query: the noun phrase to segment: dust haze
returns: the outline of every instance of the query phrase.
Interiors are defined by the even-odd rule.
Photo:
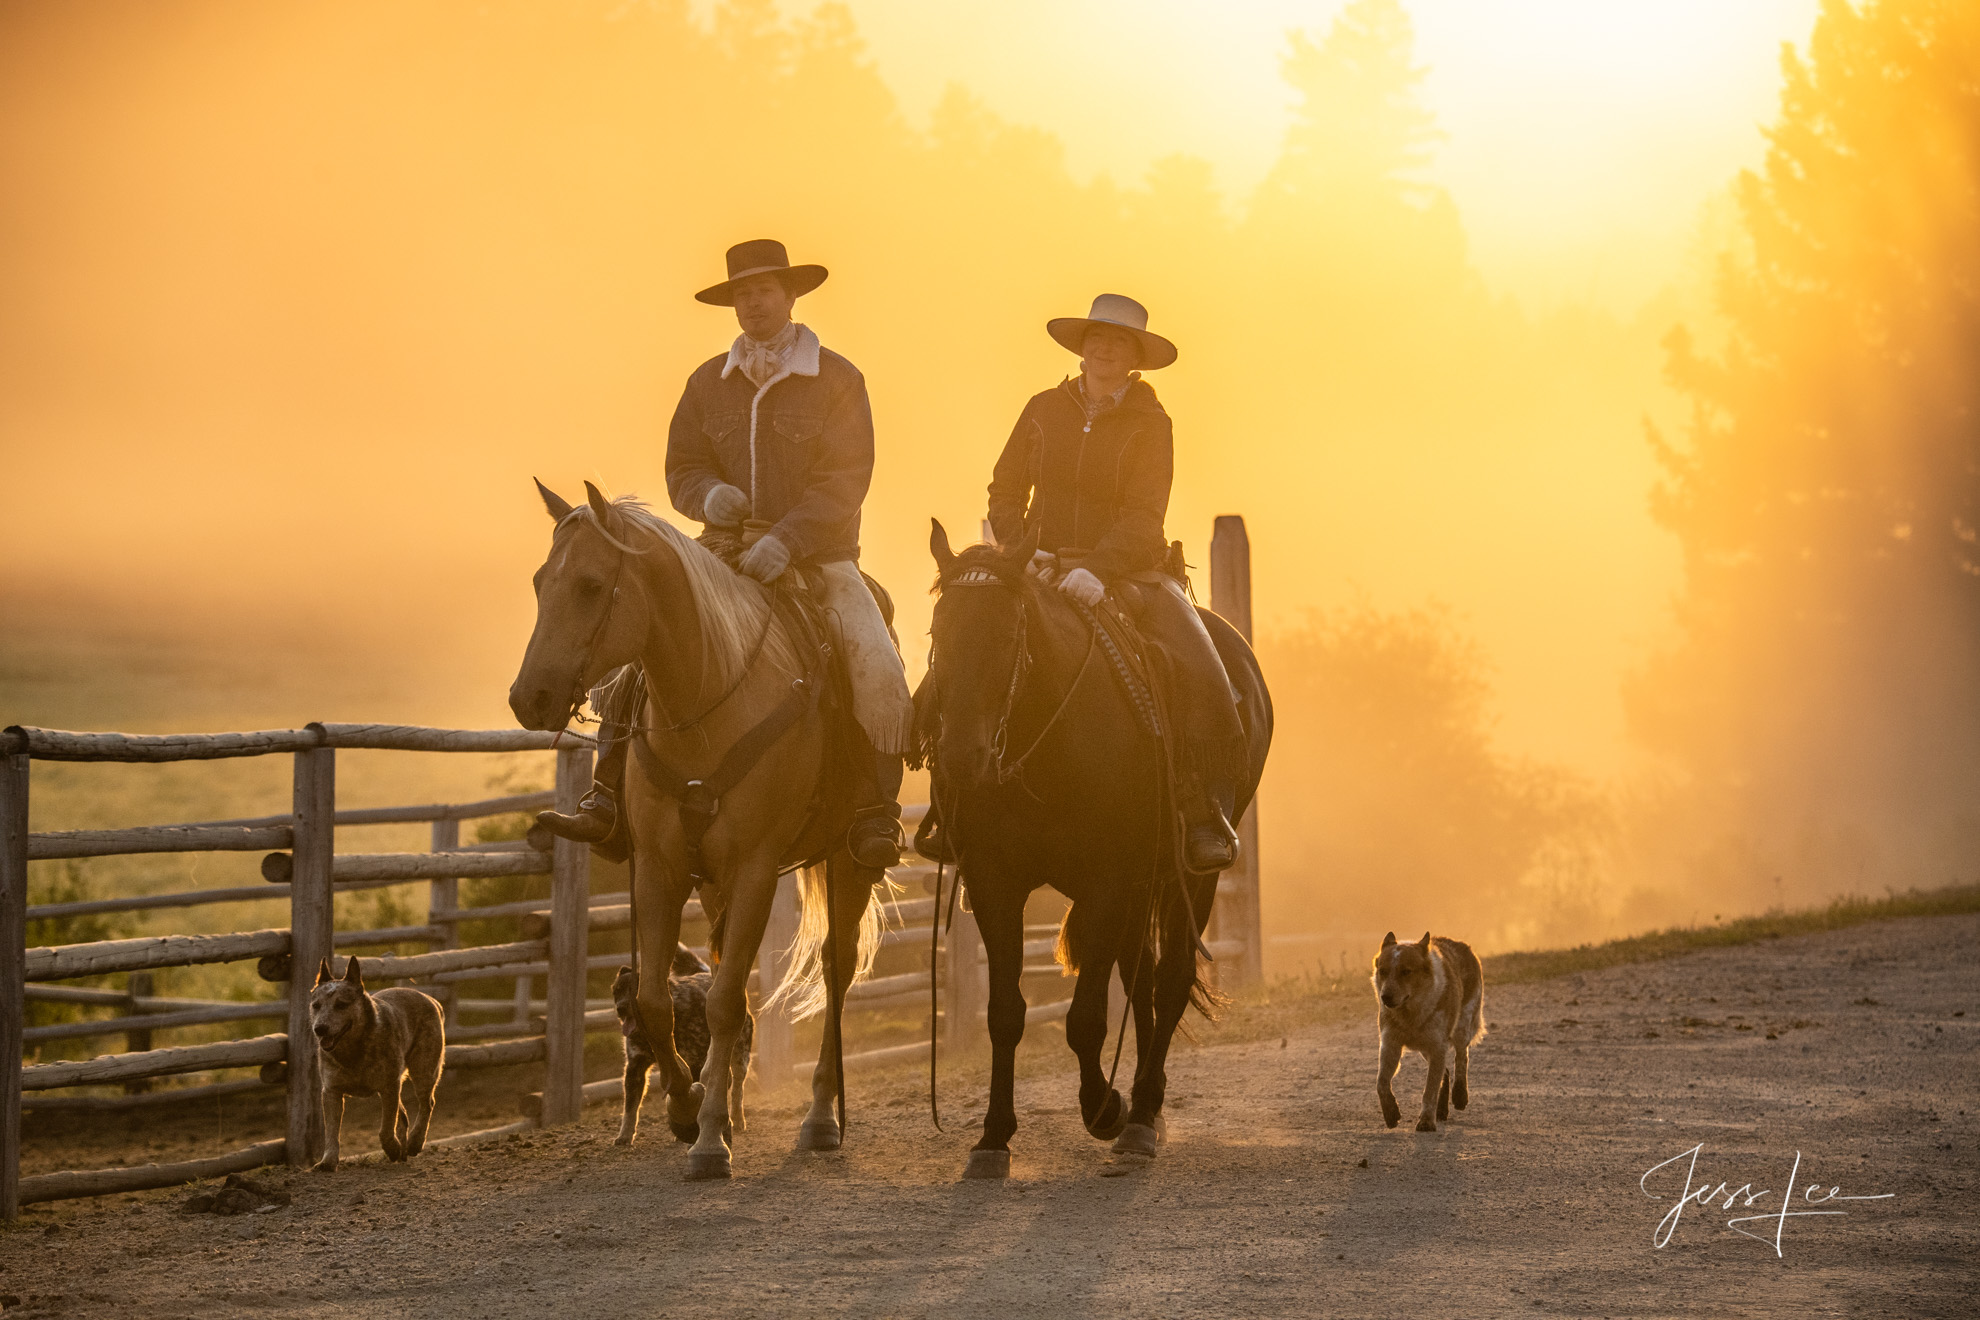
[[[1362,958],[1382,930],[1447,929],[1491,950],[1971,876],[1976,711],[1973,439],[1972,292],[1824,338],[1841,305],[1879,279],[1914,289],[1975,261],[1971,81],[1912,86],[1888,113],[1932,127],[1916,151],[1879,143],[1908,188],[1864,224],[1920,261],[1844,263],[1792,333],[1764,316],[1797,201],[1767,194],[1774,167],[1673,202],[1698,235],[1683,265],[1650,258],[1624,282],[1663,290],[1632,311],[1568,299],[1539,314],[1476,266],[1461,209],[1428,170],[1460,124],[1434,119],[1406,4],[1327,5],[1278,48],[1290,125],[1241,151],[1272,161],[1255,187],[1227,188],[1214,161],[1175,153],[1134,178],[1074,175],[1061,139],[951,86],[923,121],[906,113],[843,6],[796,14],[769,3],[359,3],[332,6],[160,3],[10,5],[0,19],[0,435],[10,507],[0,531],[0,688],[7,722],[168,730],[349,717],[501,725],[549,527],[528,479],[663,498],[664,429],[687,373],[736,334],[728,314],[690,301],[738,239],[772,235],[833,273],[797,314],[867,374],[879,442],[863,560],[901,599],[910,677],[925,663],[927,518],[974,530],[991,464],[1023,400],[1077,367],[1041,330],[1105,290],[1140,298],[1183,357],[1151,379],[1178,425],[1170,530],[1201,569],[1213,516],[1241,512],[1250,526],[1260,647],[1283,719],[1261,806],[1266,913],[1277,971]],[[1903,61],[1892,1],[1825,17],[1831,36]],[[1975,68],[1973,23],[1942,8],[1925,65]],[[1809,377],[1853,386],[1828,415],[1784,417],[1768,403]],[[1912,376],[1831,370],[1856,345],[1912,344]],[[1821,138],[1821,97],[1856,96],[1837,71],[1798,108]],[[1815,453],[1810,432],[1868,437]]]

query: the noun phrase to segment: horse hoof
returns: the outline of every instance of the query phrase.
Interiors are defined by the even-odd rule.
[[[828,1116],[824,1118],[808,1118],[801,1124],[796,1147],[800,1151],[832,1151],[840,1148],[842,1139],[840,1129],[836,1120]]]
[[[699,1134],[699,1123],[677,1124],[670,1120],[668,1125],[677,1141],[683,1144],[692,1144],[698,1140]]]
[[[978,1149],[971,1151],[963,1175],[963,1179],[1004,1179],[1009,1177],[1011,1153],[1007,1150]]]
[[[1138,1123],[1128,1123],[1122,1129],[1111,1149],[1113,1154],[1133,1154],[1153,1157],[1157,1155],[1161,1139],[1155,1127]]]
[[[732,1164],[730,1155],[725,1152],[689,1152],[685,1181],[723,1180],[732,1177]]]
[[[1127,1107],[1118,1090],[1113,1090],[1103,1105],[1098,1117],[1086,1126],[1090,1135],[1099,1140],[1110,1141],[1119,1136],[1126,1124]]]

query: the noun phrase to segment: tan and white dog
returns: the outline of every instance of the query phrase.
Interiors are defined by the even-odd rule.
[[[1486,1033],[1482,1012],[1482,967],[1467,943],[1426,933],[1418,943],[1399,943],[1390,931],[1374,959],[1372,979],[1379,1003],[1380,1060],[1376,1087],[1387,1127],[1396,1128],[1402,1115],[1391,1086],[1405,1048],[1414,1049],[1425,1057],[1428,1072],[1416,1131],[1436,1131],[1438,1121],[1448,1118],[1450,1105],[1463,1110],[1468,1104],[1468,1051]]]

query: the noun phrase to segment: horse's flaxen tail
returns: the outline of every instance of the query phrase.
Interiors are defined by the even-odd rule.
[[[827,1001],[823,952],[829,926],[829,905],[826,886],[826,866],[822,864],[797,871],[801,908],[800,925],[788,952],[784,977],[763,1008],[782,1007],[797,1021],[822,1012]],[[856,984],[870,975],[879,951],[884,924],[883,891],[888,885],[875,884],[860,921],[852,982]]]

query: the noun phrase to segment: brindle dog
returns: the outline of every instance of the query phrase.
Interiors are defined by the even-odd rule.
[[[357,957],[350,957],[343,978],[334,978],[329,959],[324,960],[311,993],[310,1018],[319,1048],[324,1152],[315,1169],[327,1172],[337,1168],[345,1096],[377,1094],[381,1100],[380,1143],[388,1160],[403,1161],[421,1150],[428,1130],[444,1060],[445,1040],[444,1016],[439,1002],[412,988],[388,988],[372,994],[365,991]],[[412,1087],[410,1120],[401,1093],[409,1073]]]
[[[1418,943],[1399,943],[1390,931],[1374,960],[1372,978],[1379,1002],[1380,1055],[1377,1089],[1387,1127],[1396,1128],[1402,1115],[1391,1085],[1405,1047],[1419,1051],[1427,1062],[1427,1077],[1416,1131],[1435,1131],[1440,1120],[1447,1120],[1452,1105],[1461,1110],[1468,1106],[1468,1056],[1470,1046],[1484,1037],[1481,964],[1467,943],[1426,933]]]
[[[669,979],[676,1049],[694,1075],[698,1077],[709,1053],[710,1037],[707,1019],[707,997],[712,978],[711,968],[685,945],[677,945]],[[657,1062],[639,1010],[637,979],[632,967],[621,966],[611,988],[625,1043],[624,1100],[621,1129],[614,1144],[629,1145],[635,1140],[641,1106],[647,1087],[648,1070]],[[743,1095],[753,1046],[753,1017],[746,1008],[735,1050],[731,1057],[730,1120],[735,1132],[746,1130]],[[670,1126],[679,1141],[690,1143],[699,1137],[698,1122],[676,1125],[670,1119]]]

